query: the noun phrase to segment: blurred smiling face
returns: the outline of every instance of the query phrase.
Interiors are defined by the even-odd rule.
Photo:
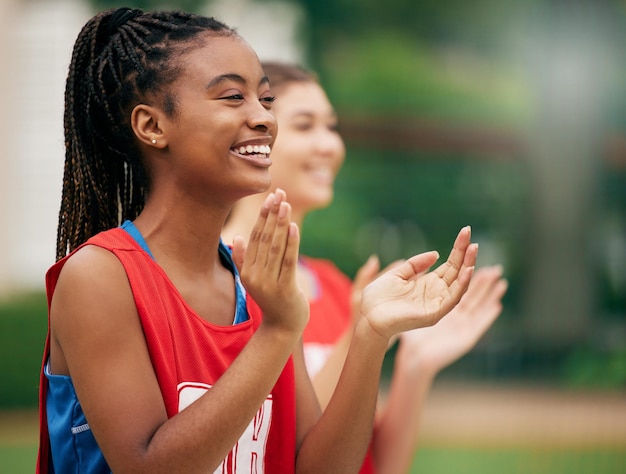
[[[332,202],[334,181],[345,157],[345,149],[343,141],[337,131],[337,117],[323,89],[315,82],[291,82],[275,90],[276,98],[273,108],[279,127],[277,138],[271,153],[272,164],[270,171],[272,178],[272,186],[284,189],[295,212],[305,213],[311,210],[328,206]]]

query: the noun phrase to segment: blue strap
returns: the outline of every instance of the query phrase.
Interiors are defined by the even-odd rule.
[[[233,324],[236,324],[247,321],[249,317],[247,310],[246,297],[246,292],[237,269],[232,259],[231,249],[223,244],[221,238],[218,250],[222,264],[233,273],[235,279],[236,301],[236,310]],[[120,227],[127,232],[154,261],[155,259],[142,235],[136,227],[130,220],[126,220]]]
[[[145,252],[149,254],[152,259],[155,260],[153,255],[148,247],[147,243],[142,235],[136,227],[130,220],[126,220],[121,226],[121,228],[130,234],[133,238],[141,247]]]

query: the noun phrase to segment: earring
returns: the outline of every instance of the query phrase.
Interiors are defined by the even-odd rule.
[[[158,141],[154,138],[153,139],[152,137],[151,142],[154,146],[157,142]]]

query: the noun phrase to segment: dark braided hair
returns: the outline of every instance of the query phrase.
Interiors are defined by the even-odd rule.
[[[136,105],[147,99],[158,100],[166,113],[172,116],[176,113],[176,100],[166,88],[178,77],[182,69],[180,57],[187,49],[201,43],[206,32],[221,36],[236,35],[235,31],[215,19],[177,11],[145,13],[139,9],[121,8],[100,13],[86,23],[79,34],[75,43],[66,84],[64,124],[66,153],[61,206],[59,216],[56,256],[58,260],[100,231],[117,226],[124,220],[136,218],[143,208],[149,186],[148,176],[140,155],[130,123],[130,114]]]

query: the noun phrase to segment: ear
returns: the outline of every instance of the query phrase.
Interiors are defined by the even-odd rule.
[[[163,113],[160,109],[144,104],[138,104],[133,110],[131,114],[131,125],[135,135],[139,141],[147,146],[153,147],[161,149],[167,147],[167,141],[164,133],[161,127]]]

